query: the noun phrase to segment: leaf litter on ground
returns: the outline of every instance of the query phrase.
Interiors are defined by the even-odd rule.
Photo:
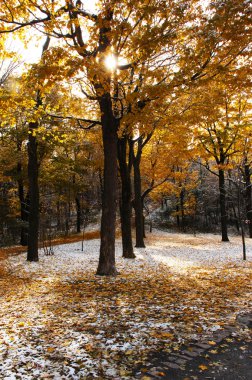
[[[137,259],[127,260],[121,257],[121,243],[117,241],[116,248],[118,276],[109,278],[94,276],[98,261],[99,239],[86,241],[83,253],[79,242],[54,247],[55,256],[45,256],[41,251],[39,263],[25,262],[25,253],[8,258],[8,265],[11,269],[9,276],[4,276],[0,282],[1,301],[0,330],[0,374],[3,379],[23,379],[28,380],[36,378],[47,379],[132,379],[132,368],[139,365],[146,365],[149,353],[154,350],[163,350],[169,352],[176,350],[182,345],[204,340],[211,342],[212,333],[235,323],[235,319],[238,313],[248,311],[251,298],[251,278],[252,242],[248,241],[248,261],[242,261],[242,250],[239,237],[232,237],[230,243],[220,243],[220,236],[207,234],[195,237],[184,234],[173,234],[156,231],[148,240],[147,249],[135,249]]]

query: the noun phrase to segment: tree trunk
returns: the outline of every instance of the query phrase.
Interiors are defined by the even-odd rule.
[[[97,275],[116,275],[117,273],[115,262],[115,238],[116,216],[117,184],[117,120],[114,118],[112,110],[112,101],[109,93],[105,93],[99,100],[99,103],[101,112],[102,134],[103,140],[104,162],[103,190],[102,199],[101,235],[100,254]]]
[[[22,164],[20,160],[17,165],[17,173],[18,191],[18,195],[20,203],[20,215],[22,223],[21,225],[20,240],[20,245],[25,246],[29,245],[28,244],[28,224],[29,206],[29,202],[28,195],[26,198],[25,195],[23,179],[22,170]],[[21,151],[21,144],[18,144],[18,148],[19,154]]]
[[[179,209],[178,200],[177,198],[176,211],[176,215],[177,227],[180,228],[180,222]]]
[[[38,181],[39,171],[39,164],[37,147],[38,145],[36,137],[36,131],[39,125],[38,121],[29,123],[28,151],[28,173],[29,189],[28,193],[29,201],[29,216],[28,220],[29,226],[28,240],[27,255],[27,261],[35,261],[35,262],[39,260],[38,253],[39,226],[39,185]],[[37,91],[36,108],[40,107],[42,104],[42,100],[41,96],[40,91]],[[50,37],[48,35],[42,50],[42,56],[49,46],[50,41]]]
[[[226,204],[226,198],[225,183],[225,179],[224,170],[220,169],[219,170],[219,192],[220,194],[219,199],[220,205],[221,221],[221,225],[222,241],[224,242],[229,241],[228,237],[227,228],[227,223]]]
[[[124,136],[118,139],[118,155],[119,169],[121,180],[121,200],[120,204],[121,226],[123,254],[123,258],[135,258],[135,255],[133,251],[132,234],[131,227],[132,205],[132,199],[131,183],[130,172],[131,168],[130,165],[130,161],[127,165],[127,138],[128,137]]]
[[[185,219],[184,204],[185,190],[182,186],[181,188],[180,195],[180,202],[181,218],[181,225],[182,231],[185,231]]]
[[[39,225],[39,194],[38,175],[39,167],[38,162],[37,143],[36,136],[32,134],[38,127],[38,122],[31,122],[29,125],[28,152],[28,169],[29,191],[29,199],[30,203],[29,212],[29,216],[28,220],[29,224],[28,245],[27,254],[27,261],[38,261],[38,247]]]
[[[143,210],[143,206],[141,192],[141,181],[140,164],[141,154],[137,154],[137,156],[133,158],[134,174],[134,201],[135,217],[136,239],[136,244],[135,246],[139,248],[145,248],[144,239]],[[141,138],[138,142],[138,144],[141,144]],[[140,149],[141,151],[141,146]]]
[[[246,201],[246,209],[248,224],[249,233],[249,237],[252,238],[252,192],[251,175],[250,166],[247,164],[245,164],[244,172],[245,176],[246,189],[245,193]]]
[[[76,227],[77,233],[80,233],[81,231],[81,206],[79,197],[78,194],[75,198],[76,208],[77,215],[76,222]]]
[[[20,240],[20,245],[25,246],[29,245],[28,244],[28,228],[29,212],[30,206],[29,197],[27,196],[21,203],[21,217],[22,223],[21,227]]]

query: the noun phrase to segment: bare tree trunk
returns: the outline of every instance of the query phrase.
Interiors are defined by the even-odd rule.
[[[81,231],[81,205],[80,200],[78,195],[77,194],[75,198],[76,210],[77,215],[76,222],[76,229],[77,233],[80,233]]]
[[[142,147],[141,149],[142,140],[143,139],[139,138],[138,143],[138,150],[137,154],[134,158],[133,160],[134,172],[134,204],[135,216],[136,238],[136,244],[135,246],[139,248],[145,248],[144,237],[144,226],[143,209],[141,183],[140,163],[141,157],[141,153]]]
[[[115,262],[115,239],[116,217],[117,185],[117,129],[118,127],[117,122],[113,115],[111,98],[109,93],[105,93],[99,100],[101,113],[102,133],[103,140],[104,160],[103,190],[102,199],[101,235],[100,254],[97,275],[116,275],[117,273]]]
[[[28,169],[29,191],[29,202],[30,200],[29,209],[29,233],[28,238],[27,261],[38,261],[38,247],[39,225],[39,192],[38,177],[39,167],[38,162],[37,141],[36,136],[34,133],[38,127],[38,122],[30,122],[29,125],[28,150]]]
[[[28,218],[29,226],[27,257],[27,261],[38,261],[38,249],[39,227],[39,185],[38,181],[39,177],[39,168],[38,151],[37,149],[38,145],[36,136],[36,132],[39,125],[38,121],[29,123],[28,151],[28,169],[29,191],[29,220]],[[40,91],[37,91],[36,108],[42,105],[42,100],[41,96]],[[49,46],[50,38],[47,36],[45,43],[42,50],[42,56]]]
[[[20,243],[23,247],[28,245],[28,226],[29,204],[29,200],[28,195],[26,198],[25,195],[24,185],[23,181],[22,164],[21,160],[19,160],[17,164],[17,175],[18,189],[18,193],[20,204],[20,215],[22,223],[21,225],[20,238]],[[20,154],[21,152],[21,145],[19,142],[17,147],[19,152]]]
[[[181,218],[181,225],[182,231],[185,231],[185,219],[184,204],[185,190],[182,186],[181,188],[180,195],[180,202]]]
[[[123,257],[126,258],[135,258],[135,255],[133,251],[132,234],[131,228],[132,206],[132,202],[131,179],[130,174],[132,161],[130,156],[132,154],[129,150],[129,161],[127,164],[127,136],[124,136],[118,139],[118,155],[119,169],[121,180],[121,200],[120,204],[121,226],[122,237]]]
[[[249,237],[252,238],[252,193],[251,174],[251,170],[249,165],[247,164],[246,163],[244,169],[245,179],[246,189],[245,193],[246,201],[246,209],[248,224],[249,233]]]
[[[177,227],[180,228],[180,220],[179,211],[178,198],[177,200],[176,211],[176,215]]]
[[[224,242],[229,241],[227,229],[227,222],[226,203],[226,196],[225,183],[225,179],[224,170],[220,169],[219,170],[219,199],[220,205],[221,221],[221,225],[222,241]]]

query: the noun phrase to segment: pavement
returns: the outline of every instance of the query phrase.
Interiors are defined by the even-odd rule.
[[[186,346],[182,346],[180,350],[169,353],[162,351],[151,353],[148,359],[148,364],[144,368],[138,367],[134,372],[134,379],[149,380],[155,379],[176,380],[252,380],[252,338],[251,334],[252,322],[252,313],[238,315],[235,326],[226,326],[224,329],[214,333],[211,337],[204,341],[192,343]]]

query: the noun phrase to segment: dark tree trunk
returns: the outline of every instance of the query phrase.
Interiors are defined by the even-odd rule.
[[[176,208],[176,215],[177,227],[180,228],[180,220],[179,211],[179,207],[177,203]]]
[[[180,202],[181,218],[181,227],[184,232],[185,230],[185,221],[184,204],[185,190],[182,186],[180,194]]]
[[[128,137],[124,136],[118,139],[118,155],[119,169],[121,181],[121,200],[120,205],[121,225],[123,256],[125,258],[135,258],[135,255],[133,251],[132,234],[131,226],[132,206],[132,202],[131,179],[130,175],[131,167],[131,153],[129,150],[129,161],[127,164],[127,138]]]
[[[223,242],[229,241],[228,237],[227,228],[227,223],[226,204],[226,196],[225,183],[225,179],[224,170],[220,169],[219,170],[219,194],[220,192],[219,199],[220,205],[221,221],[221,225],[222,241],[225,241]]]
[[[28,196],[22,201],[21,206],[21,217],[22,223],[21,227],[20,240],[20,245],[25,246],[29,245],[28,244],[28,229],[29,215],[30,205],[29,198]]]
[[[20,215],[22,223],[21,225],[20,240],[20,245],[25,246],[29,245],[28,244],[28,226],[29,204],[29,200],[28,195],[26,198],[25,195],[23,179],[22,170],[22,164],[20,160],[17,165],[17,174],[18,180],[17,178],[18,186],[18,193],[20,204]],[[18,144],[18,149],[20,153],[21,151],[21,144]]]
[[[76,227],[77,233],[80,233],[81,231],[81,205],[80,200],[78,194],[75,198],[76,208],[77,215],[76,222]]]
[[[29,215],[28,219],[29,229],[28,236],[27,259],[29,261],[35,261],[35,262],[39,260],[38,253],[39,226],[39,185],[38,181],[39,173],[38,146],[36,135],[36,131],[39,125],[38,121],[29,123],[28,151],[28,175],[29,189],[28,193],[29,201]],[[37,91],[36,108],[40,107],[42,104],[42,100],[41,96],[40,91]],[[45,43],[43,46],[42,52],[42,56],[49,46],[50,41],[50,37],[48,35]]]
[[[30,203],[29,212],[29,220],[28,218],[29,226],[27,258],[28,261],[38,261],[38,247],[39,225],[39,196],[38,173],[39,169],[38,160],[37,143],[36,136],[32,134],[35,132],[38,127],[38,122],[31,122],[29,125],[28,152],[28,169],[29,191],[29,199]]]
[[[251,170],[249,165],[247,164],[246,163],[244,169],[246,188],[245,194],[246,200],[246,209],[248,224],[249,233],[249,237],[252,238],[252,193],[251,174]]]
[[[109,93],[105,93],[99,100],[99,103],[101,112],[102,134],[103,140],[104,162],[103,190],[102,199],[101,235],[101,241],[99,263],[97,271],[97,275],[116,275],[117,273],[115,262],[115,238],[116,216],[117,184],[117,120],[114,118],[112,110],[112,101]]]
[[[134,158],[133,160],[134,172],[134,203],[135,217],[136,239],[136,244],[135,246],[139,248],[145,248],[144,237],[144,228],[143,207],[141,189],[141,178],[140,167],[141,153],[142,147],[141,149],[142,142],[141,138],[139,138],[138,143],[138,150],[137,154]]]
[[[64,222],[65,228],[65,236],[68,236],[69,235],[70,225],[70,217],[69,206],[69,202],[67,202],[67,204],[66,202],[64,206],[65,210],[65,214],[64,212],[65,216]]]
[[[57,201],[57,227],[58,231],[61,231],[62,230],[61,221],[61,212],[60,201]]]

